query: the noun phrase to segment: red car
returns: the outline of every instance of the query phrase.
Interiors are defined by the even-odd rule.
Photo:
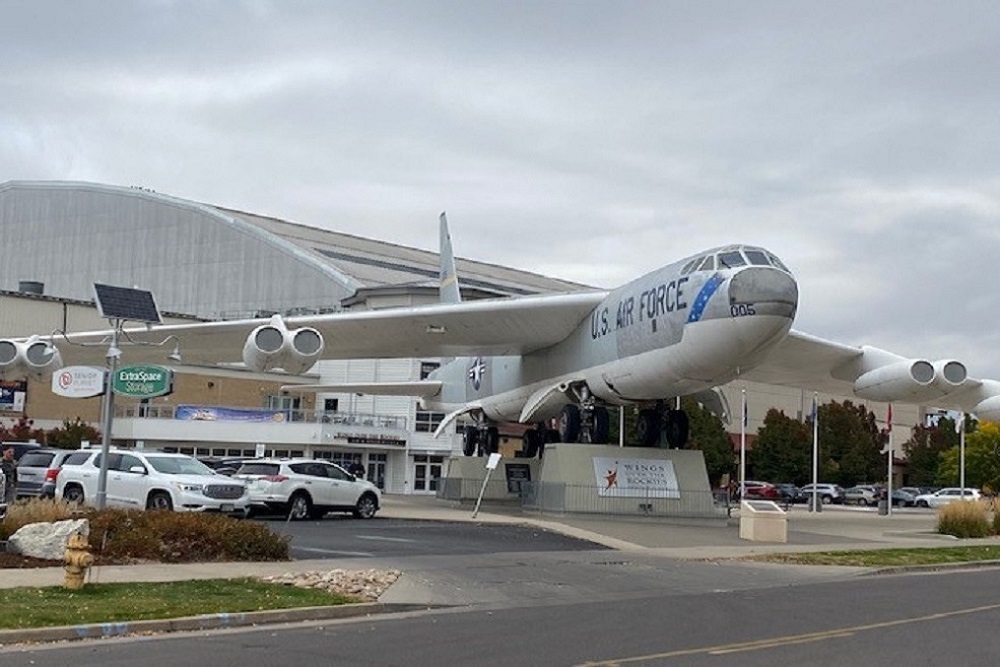
[[[749,499],[756,499],[777,500],[781,500],[781,494],[778,488],[774,485],[766,482],[746,480],[744,481],[745,497]]]

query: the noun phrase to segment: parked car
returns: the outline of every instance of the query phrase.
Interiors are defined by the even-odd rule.
[[[790,483],[778,483],[774,485],[777,488],[782,500],[789,503],[794,503],[805,502],[806,499],[800,487]]]
[[[914,502],[917,507],[924,507],[937,508],[957,500],[978,500],[981,496],[978,490],[970,488],[963,489],[958,487],[947,487],[930,494],[923,494],[916,497]]]
[[[912,487],[904,487],[892,490],[892,502],[893,506],[914,506],[917,495],[919,495],[912,492]]]
[[[51,449],[38,447],[27,450],[20,458],[17,465],[17,498],[34,497],[50,498],[54,497],[56,488],[56,479],[63,462],[77,450]]]
[[[239,515],[245,515],[249,507],[249,498],[245,483],[216,473],[192,457],[182,454],[128,450],[113,450],[108,454],[106,484],[106,506],[185,511],[214,511]],[[70,502],[93,504],[96,500],[102,456],[100,449],[76,451],[65,459],[57,478],[57,497]]]
[[[878,504],[880,493],[874,486],[860,485],[844,490],[844,503],[869,506],[874,506]]]
[[[816,494],[819,498],[821,503],[826,504],[843,504],[845,499],[844,494],[844,489],[836,484],[820,483],[815,485]],[[813,495],[813,489],[814,485],[810,483],[803,486],[802,491],[806,498],[807,503]]]
[[[349,511],[357,518],[372,519],[380,507],[381,494],[378,488],[369,481],[357,478],[338,465],[327,461],[302,458],[288,459],[259,459],[244,463],[233,477],[247,482],[252,511],[276,511],[287,515],[292,519],[319,518],[331,511]]]

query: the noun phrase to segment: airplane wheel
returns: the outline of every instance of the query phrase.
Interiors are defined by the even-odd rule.
[[[640,446],[647,447],[653,447],[658,443],[660,436],[660,424],[661,420],[658,412],[654,410],[646,409],[640,410],[636,426],[637,434]]]
[[[463,452],[465,456],[473,456],[475,455],[478,442],[478,429],[474,426],[468,425],[464,427],[463,436]]]
[[[538,455],[542,444],[542,433],[532,427],[524,432],[522,440],[522,448],[523,456],[527,458],[533,458]]]
[[[603,407],[595,407],[592,414],[592,420],[590,436],[590,442],[593,444],[607,444],[609,439],[610,427],[610,417],[608,409]]]
[[[485,436],[485,441],[483,445],[485,455],[487,455],[498,452],[499,448],[499,432],[497,427],[491,426],[486,429]]]
[[[566,404],[562,410],[559,419],[559,434],[561,442],[578,442],[580,434],[581,420],[580,410],[578,406],[574,404]]]
[[[666,415],[664,430],[668,444],[672,447],[677,448],[682,448],[686,446],[689,438],[689,420],[687,414],[682,410],[669,410]]]

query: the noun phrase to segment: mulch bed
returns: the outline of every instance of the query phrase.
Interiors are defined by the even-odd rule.
[[[0,551],[0,569],[34,568],[59,566],[63,565],[62,561],[54,561],[34,558],[4,551]]]

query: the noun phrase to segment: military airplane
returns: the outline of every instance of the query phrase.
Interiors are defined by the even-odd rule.
[[[462,435],[465,454],[497,451],[499,422],[530,424],[524,435],[525,455],[535,456],[547,441],[607,443],[610,406],[633,405],[639,408],[638,435],[641,446],[683,446],[688,436],[688,420],[678,404],[681,396],[691,396],[722,416],[729,412],[719,387],[737,378],[883,402],[903,402],[973,412],[981,419],[1000,420],[1000,381],[971,379],[961,361],[907,358],[875,347],[838,344],[791,329],[799,300],[796,278],[775,254],[762,247],[740,244],[713,248],[661,267],[616,289],[462,301],[445,214],[440,215],[441,272],[440,304],[316,315],[126,328],[120,333],[130,341],[129,362],[168,363],[164,339],[176,341],[187,364],[244,366],[253,370],[302,374],[321,359],[444,358],[442,365],[422,381],[296,385],[288,390],[419,396],[423,409],[447,413],[436,434],[462,416],[471,422]],[[109,330],[0,340],[0,377],[46,377],[68,360],[72,363],[104,362],[90,345],[111,339]]]

